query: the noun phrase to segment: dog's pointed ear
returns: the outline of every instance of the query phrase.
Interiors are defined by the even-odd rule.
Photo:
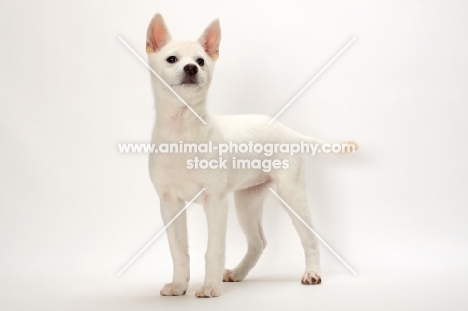
[[[208,55],[214,60],[218,59],[219,53],[219,48],[221,37],[221,31],[219,19],[215,19],[205,30],[198,40]]]
[[[147,53],[151,53],[155,52],[159,50],[166,44],[171,40],[171,36],[166,26],[163,18],[161,14],[157,13],[151,20],[147,30],[146,49]]]

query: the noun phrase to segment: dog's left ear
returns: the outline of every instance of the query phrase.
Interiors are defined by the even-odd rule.
[[[214,60],[218,59],[219,53],[219,48],[221,37],[221,31],[219,19],[215,19],[205,30],[204,32],[198,40],[204,49],[207,54]]]

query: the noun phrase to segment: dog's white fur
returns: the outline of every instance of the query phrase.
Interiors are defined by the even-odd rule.
[[[195,155],[152,153],[149,159],[150,176],[161,202],[161,214],[165,223],[171,220],[202,188],[207,188],[195,202],[203,204],[207,219],[209,237],[206,255],[206,271],[204,284],[195,294],[199,297],[215,297],[221,294],[222,281],[242,281],[258,260],[266,245],[261,223],[263,203],[268,187],[276,184],[278,194],[311,226],[311,218],[307,203],[305,179],[305,155],[276,154],[268,159],[289,159],[289,169],[272,170],[269,174],[261,170],[235,170],[231,169],[207,170],[188,170],[185,162]],[[234,141],[238,142],[285,143],[304,141],[312,143],[323,143],[316,139],[298,134],[278,122],[268,125],[269,117],[257,115],[215,116],[206,111],[206,99],[219,49],[221,34],[219,20],[212,21],[197,42],[173,41],[161,15],[157,13],[150,22],[147,35],[147,52],[150,66],[206,121],[205,125],[153,75],[152,80],[156,104],[156,120],[152,136],[153,144],[186,142],[197,143]],[[173,281],[162,288],[161,295],[184,295],[188,287],[189,277],[189,261],[186,216],[183,212],[167,230],[173,264]],[[225,247],[228,206],[228,192],[234,192],[236,209],[240,224],[247,238],[248,250],[242,261],[233,270],[225,270]],[[292,216],[293,223],[299,234],[305,252],[306,266],[302,279],[303,284],[317,284],[321,282],[318,243],[316,238],[296,217]],[[183,67],[189,64],[197,66],[199,72],[192,77],[194,84],[182,84],[187,77]],[[253,155],[243,154],[242,158],[253,159],[268,158],[258,154]],[[198,154],[198,158],[217,158],[217,154]],[[175,56],[177,60],[174,64],[166,61],[169,56]],[[204,58],[204,66],[197,64],[197,58]]]

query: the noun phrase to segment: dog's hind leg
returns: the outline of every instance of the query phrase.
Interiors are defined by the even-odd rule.
[[[251,269],[253,268],[259,259],[266,245],[266,240],[264,236],[262,225],[263,202],[267,192],[268,182],[246,189],[237,191],[236,191],[234,195],[236,210],[239,222],[247,240],[248,245],[248,249],[246,254],[242,260],[234,269],[230,270],[226,269],[223,278],[223,282],[237,282],[243,280]]]
[[[287,170],[279,170],[274,173],[273,178],[277,186],[277,193],[312,229],[313,227],[311,217],[307,201],[305,177],[305,157],[298,157],[290,161],[290,168]],[[306,268],[301,281],[305,285],[313,284],[321,284],[320,267],[320,258],[318,241],[315,235],[286,207],[285,207],[292,220],[293,224],[299,235],[305,254],[306,264]]]

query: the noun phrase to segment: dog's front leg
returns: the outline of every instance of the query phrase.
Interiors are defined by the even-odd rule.
[[[201,297],[218,297],[221,293],[223,274],[225,267],[225,255],[226,233],[228,206],[228,201],[225,194],[209,194],[207,193],[205,197],[205,202],[204,207],[206,215],[208,228],[208,242],[207,251],[205,257],[206,262],[205,269],[205,278],[204,285],[196,292],[196,296]]]
[[[170,249],[173,261],[173,281],[167,284],[161,289],[160,294],[164,296],[177,296],[184,295],[188,287],[188,283],[190,278],[188,245],[187,230],[186,213],[184,212],[167,228],[167,232]],[[184,207],[184,201],[176,198],[171,198],[163,197],[161,200],[161,213],[164,223],[166,224],[173,219],[178,212]]]

